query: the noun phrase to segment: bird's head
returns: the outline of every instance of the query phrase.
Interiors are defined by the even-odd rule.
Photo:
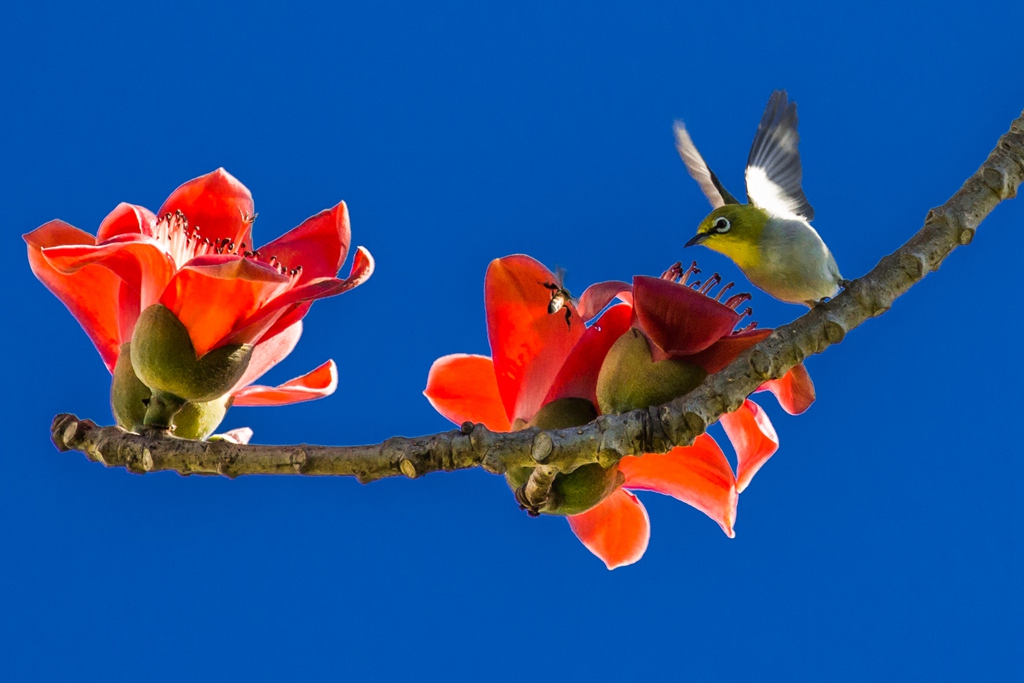
[[[759,247],[761,235],[770,215],[762,209],[751,204],[727,204],[712,211],[698,226],[696,235],[686,243],[685,247],[700,244],[729,257],[740,267],[756,265],[759,260]]]

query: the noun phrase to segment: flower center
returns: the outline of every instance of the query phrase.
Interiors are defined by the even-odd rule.
[[[699,293],[711,298],[713,294],[712,290],[723,281],[719,273],[715,273],[705,281],[697,280],[690,284],[689,277],[698,275],[701,271],[697,266],[697,262],[693,261],[687,270],[683,271],[681,262],[677,262],[662,274],[660,278],[687,286]],[[735,282],[727,282],[719,291],[714,300],[734,311],[743,303],[751,299],[752,295],[748,293],[741,293],[735,294],[722,301],[722,299],[726,292],[734,286]],[[734,330],[733,334],[744,332],[755,329],[759,323],[752,322],[743,328]],[[742,319],[753,314],[753,309],[748,306],[740,315]]]

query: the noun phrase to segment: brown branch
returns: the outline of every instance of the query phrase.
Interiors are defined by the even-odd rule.
[[[969,244],[979,224],[1002,200],[1014,197],[1024,177],[1024,112],[1001,139],[986,161],[942,207],[930,210],[920,231],[837,297],[776,331],[719,372],[710,376],[694,391],[669,403],[620,415],[602,416],[586,426],[543,432],[531,429],[513,433],[493,433],[481,425],[464,424],[463,429],[417,438],[394,437],[380,444],[354,447],[240,445],[232,443],[187,441],[154,433],[137,435],[65,414],[54,417],[52,438],[59,451],[78,450],[94,461],[136,472],[171,470],[184,474],[218,474],[230,477],[246,474],[355,475],[362,483],[400,474],[413,478],[431,472],[481,467],[490,472],[503,473],[508,467],[537,466],[543,476],[531,477],[521,495],[530,508],[540,507],[549,493],[553,472],[566,472],[595,461],[606,465],[625,455],[667,451],[674,446],[688,444],[724,413],[734,410],[767,379],[778,378],[809,355],[821,353],[868,319],[885,313],[896,299],[938,266],[957,246]]]

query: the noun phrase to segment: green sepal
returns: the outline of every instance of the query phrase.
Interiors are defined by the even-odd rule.
[[[207,353],[201,358],[197,358],[187,329],[170,310],[161,304],[153,304],[140,314],[131,342],[131,364],[137,377],[152,390],[165,392],[192,402],[205,402],[220,398],[233,388],[247,368],[252,352],[252,346],[247,344],[222,346]]]
[[[634,328],[622,335],[611,347],[600,369],[597,384],[598,404],[602,414],[618,414],[655,405],[660,405],[685,394],[697,387],[707,375],[706,371],[695,365],[678,360],[653,361],[648,339],[643,333]]]

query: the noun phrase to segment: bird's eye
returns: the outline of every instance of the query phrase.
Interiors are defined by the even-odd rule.
[[[729,231],[731,227],[731,223],[727,218],[723,217],[719,217],[714,221],[713,225],[713,229],[716,233],[720,234],[725,233]]]

